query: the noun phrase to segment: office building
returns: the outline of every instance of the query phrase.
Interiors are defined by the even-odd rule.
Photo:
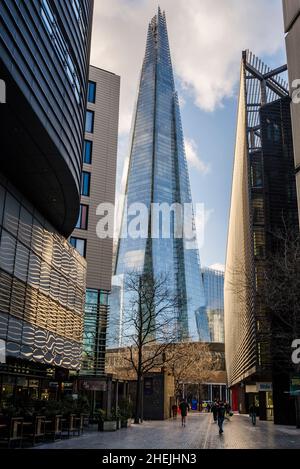
[[[83,352],[82,367],[80,373],[83,377],[86,385],[88,378],[104,376],[105,370],[105,354],[107,322],[109,311],[108,300],[111,289],[112,267],[113,241],[111,237],[103,239],[97,236],[97,223],[101,218],[97,212],[97,207],[102,203],[114,205],[115,199],[116,162],[117,156],[118,128],[120,77],[110,72],[90,65],[89,76],[85,134],[83,153],[83,165],[81,191],[80,211],[76,227],[71,236],[70,242],[87,260],[87,283],[83,343]]]
[[[297,227],[298,221],[293,155],[293,149],[289,94],[288,87],[281,75],[287,70],[285,65],[272,70],[249,51],[243,53],[241,73],[236,142],[225,276],[225,342],[227,371],[234,409],[246,413],[254,399],[259,406],[260,418],[264,420],[273,420],[277,423],[289,423],[293,418],[295,405],[289,394],[289,383],[288,376],[275,374],[276,336],[273,332],[276,325],[264,303],[263,288],[264,275],[267,259],[278,250],[277,232]]]
[[[299,131],[300,121],[300,110],[299,105],[300,99],[299,95],[300,77],[300,60],[299,55],[300,33],[300,4],[299,0],[283,0],[284,20],[284,30],[286,34],[286,45],[289,79],[291,94],[293,98],[291,105],[294,151],[296,177],[298,198],[298,210],[300,214],[300,135]]]
[[[161,217],[157,225],[157,232],[153,236],[153,204],[164,204],[167,209],[177,204],[181,207],[191,204],[190,184],[184,146],[184,142],[177,94],[175,89],[165,14],[159,10],[149,24],[145,55],[139,84],[138,95],[133,121],[130,157],[126,189],[126,203],[124,207],[122,223],[116,258],[115,274],[118,278],[113,282],[122,289],[128,272],[133,270],[149,274],[156,278],[167,275],[169,291],[178,298],[178,306],[174,311],[178,340],[194,339],[208,341],[209,337],[208,322],[203,323],[199,332],[197,328],[197,316],[205,304],[197,243],[194,235],[192,247],[185,236],[177,236],[176,224],[172,218],[164,224]],[[123,310],[111,310],[110,333],[110,346],[115,347],[124,346],[124,332],[123,327],[128,309],[126,297],[119,288],[115,290],[119,297],[113,304],[123,304]],[[131,228],[138,209],[143,206],[140,236],[131,236]],[[183,221],[178,229],[183,231]],[[134,215],[129,212],[135,208]],[[118,331],[117,338],[113,335]]]
[[[1,2],[0,45],[0,78],[5,82],[6,100],[0,107],[2,130],[0,161],[0,334],[3,362],[0,366],[0,398],[2,402],[17,395],[47,399],[52,392],[56,396],[72,373],[76,376],[81,364],[81,354],[86,271],[86,262],[67,241],[78,219],[80,195],[81,165],[93,4],[87,0],[65,2],[47,0],[24,2],[5,0]]]
[[[215,270],[214,269],[204,268],[202,271],[202,275],[206,301],[206,314],[209,322],[210,338],[211,342],[216,343],[224,343],[225,339],[224,334],[224,272]]]

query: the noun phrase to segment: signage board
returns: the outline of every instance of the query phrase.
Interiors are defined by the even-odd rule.
[[[272,383],[257,383],[257,392],[272,392],[273,388]]]
[[[300,374],[298,375],[293,375],[290,380],[290,394],[294,396],[299,396],[300,394]]]
[[[257,393],[257,388],[256,384],[252,385],[246,385],[246,391],[245,391],[247,394],[252,393]]]
[[[80,383],[81,389],[85,390],[96,391],[105,391],[107,390],[107,386],[106,381],[94,380],[81,380]]]

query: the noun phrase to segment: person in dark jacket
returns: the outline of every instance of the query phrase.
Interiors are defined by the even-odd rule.
[[[187,404],[186,400],[182,400],[179,406],[181,414],[182,422],[182,426],[185,427],[186,425],[186,418],[187,414],[190,409],[188,403]]]
[[[223,432],[223,426],[225,418],[226,410],[223,402],[220,402],[218,406],[217,412],[217,416],[219,429],[219,434],[222,434]]]
[[[253,426],[257,425],[256,424],[257,408],[254,402],[250,407],[249,411],[249,415],[250,415]]]
[[[212,409],[213,417],[215,424],[217,421],[217,415],[218,405],[217,401],[214,401],[213,406],[212,404]]]

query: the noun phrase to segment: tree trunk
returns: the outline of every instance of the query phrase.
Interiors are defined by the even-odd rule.
[[[139,424],[140,422],[140,411],[141,393],[141,376],[142,375],[138,374],[137,379],[136,397],[135,406],[135,418],[134,422],[135,424]]]

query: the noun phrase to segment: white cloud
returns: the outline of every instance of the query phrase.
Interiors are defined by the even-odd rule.
[[[166,10],[171,52],[174,68],[183,91],[191,96],[198,107],[210,111],[222,106],[224,99],[233,95],[239,76],[239,66],[242,50],[248,48],[258,55],[276,53],[283,45],[283,30],[281,0],[213,0],[160,0],[161,8]],[[95,0],[93,36],[91,58],[93,64],[121,75],[121,96],[120,129],[121,133],[128,133],[132,116],[134,99],[145,48],[147,25],[157,9],[157,0]]]
[[[191,167],[195,168],[198,172],[205,175],[206,174],[210,172],[210,165],[202,161],[198,155],[198,148],[196,142],[192,139],[187,139],[186,137],[185,142],[185,151],[187,160]]]
[[[209,268],[213,270],[224,272],[225,272],[225,265],[220,263],[216,263],[216,264],[211,265]]]
[[[198,249],[202,249],[205,243],[205,233],[206,227],[210,220],[214,212],[214,209],[206,209],[204,204],[197,204],[196,206],[196,210],[194,214],[195,218],[195,226],[197,235]]]

